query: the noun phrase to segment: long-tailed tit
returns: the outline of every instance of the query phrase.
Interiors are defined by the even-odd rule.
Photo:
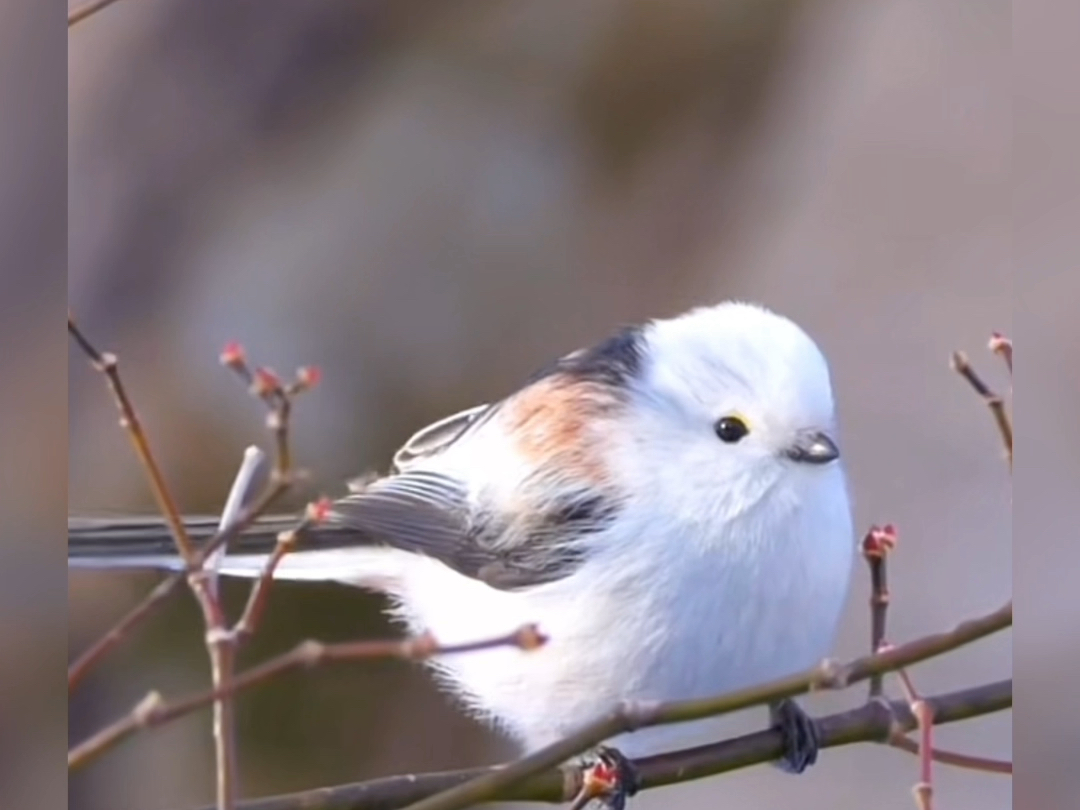
[[[334,504],[334,519],[345,528],[284,557],[277,578],[339,581],[384,592],[405,624],[449,644],[508,633],[526,623],[536,623],[549,642],[535,651],[500,648],[432,661],[438,677],[473,710],[530,749],[550,744],[624,701],[664,701],[705,696],[784,676],[816,664],[829,652],[847,592],[855,544],[847,489],[835,439],[834,406],[827,363],[813,341],[791,321],[751,304],[725,303],[624,330],[596,346],[566,355],[499,403],[474,407],[421,430],[396,454],[391,474],[359,486]],[[112,543],[74,527],[68,558],[72,566],[178,568],[162,533],[132,533],[132,539]],[[773,708],[773,721],[787,732],[787,769],[801,772],[817,756],[814,724],[791,702]],[[608,742],[629,757],[671,750],[700,735],[707,721],[639,730]],[[274,530],[258,527],[239,539],[220,565],[223,575],[257,576],[274,541]]]

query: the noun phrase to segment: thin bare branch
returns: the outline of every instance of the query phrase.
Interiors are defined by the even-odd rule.
[[[274,568],[290,545],[280,544],[263,576],[253,585],[249,606],[242,618],[243,633],[230,632],[217,592],[216,564],[225,542],[199,550],[192,541],[158,465],[136,411],[124,387],[115,355],[99,352],[77,326],[69,312],[68,332],[96,369],[105,376],[121,414],[121,424],[126,430],[138,455],[159,508],[169,527],[185,569],[186,580],[200,607],[206,628],[206,644],[211,665],[216,759],[217,808],[231,810],[235,806],[237,776],[234,726],[232,716],[232,674],[237,650],[243,638],[250,635],[263,608]],[[292,479],[288,436],[291,396],[313,386],[318,374],[302,368],[287,391],[274,374],[261,368],[250,373],[242,350],[233,343],[221,359],[250,384],[269,409],[268,424],[274,436],[277,450],[274,469],[267,491],[255,506],[263,509]],[[97,644],[69,670],[69,690],[93,664],[123,640],[127,633],[174,589],[180,577],[162,584],[103,641]],[[239,505],[253,473],[252,456],[247,453],[216,533],[223,538],[243,527]],[[123,721],[96,734],[90,752],[104,750],[127,736]],[[145,726],[161,706],[153,698],[138,704],[128,717],[133,729]]]
[[[155,501],[159,510],[168,523],[178,551],[187,566],[192,568],[195,558],[195,550],[180,517],[180,513],[149,445],[149,441],[136,411],[127,393],[119,372],[118,361],[114,354],[97,350],[81,331],[69,313],[68,320],[68,331],[90,362],[93,368],[105,376],[121,416],[121,425],[127,433],[146,474]]]
[[[918,810],[933,810],[933,727],[934,723],[932,707],[920,697],[909,675],[903,668],[896,672],[910,710],[916,720],[919,739],[916,747],[920,765],[919,779],[913,787],[912,791]]]
[[[862,541],[862,553],[868,564],[871,576],[871,650],[885,650],[889,648],[885,634],[889,594],[887,582],[887,556],[896,548],[897,534],[894,526],[887,524],[883,527],[872,526]],[[934,761],[953,766],[993,773],[1012,774],[1012,763],[1007,761],[978,757],[933,747],[928,751]],[[889,745],[916,755],[920,755],[920,744],[905,736],[903,729],[898,727],[893,730],[888,741]],[[883,678],[879,675],[870,678],[869,700],[881,699],[883,692]],[[902,669],[897,674],[912,688],[906,671]]]
[[[169,575],[150,591],[144,599],[127,613],[122,619],[70,665],[68,671],[68,690],[73,690],[94,667],[109,653],[118,646],[176,590],[186,579],[188,571],[181,571]],[[248,527],[288,489],[288,482],[279,480],[270,482],[266,489],[253,505],[243,511],[238,519],[224,530],[216,531],[198,553],[197,564],[200,568],[206,558],[230,542]],[[161,518],[148,518],[148,522],[155,526],[165,526]],[[76,524],[86,527],[95,524],[96,520],[84,521],[74,519]],[[125,520],[113,525],[129,525],[133,522]],[[72,519],[69,519],[69,538],[71,534]]]
[[[241,802],[236,810],[400,810],[424,799],[503,770],[506,765],[437,773],[403,775]],[[644,790],[703,778],[775,760],[783,754],[783,737],[778,730],[767,730],[691,749],[636,760],[634,764]],[[823,749],[888,739],[892,728],[913,729],[917,724],[905,700],[886,705],[879,701],[818,719]],[[1007,680],[926,698],[933,708],[935,724],[951,723],[1005,710],[1012,706],[1012,680]],[[560,768],[553,767],[503,789],[491,800],[560,803],[571,801],[579,790],[580,768],[567,766]]]
[[[158,583],[135,608],[131,610],[118,622],[75,660],[68,668],[68,688],[71,692],[101,660],[128,638],[138,625],[158,608],[176,589],[184,579],[184,574],[174,574]]]
[[[81,4],[68,12],[67,21],[67,25],[69,28],[113,4],[117,0],[91,0]]]
[[[458,654],[504,646],[513,646],[530,651],[547,641],[533,625],[527,625],[508,635],[474,642],[442,646],[429,636],[400,640],[380,640],[325,644],[311,640],[303,642],[290,651],[236,676],[227,684],[168,703],[153,692],[129,713],[71,750],[68,756],[68,768],[79,768],[139,730],[159,726],[240,691],[264,682],[287,671],[298,669],[311,669],[326,663],[387,658],[419,660],[438,655]]]
[[[887,612],[890,597],[888,588],[886,559],[890,551],[895,547],[897,538],[895,527],[887,523],[884,527],[872,526],[862,540],[862,554],[868,565],[871,581],[870,607],[871,611],[871,653],[880,650],[885,639]],[[869,694],[870,700],[879,697],[883,694],[883,675],[877,674],[870,677]]]
[[[296,547],[299,537],[315,526],[324,522],[330,508],[329,500],[324,498],[309,506],[304,518],[292,529],[279,532],[274,550],[269,556],[260,575],[253,584],[244,610],[233,630],[234,637],[239,640],[253,635],[263,615],[275,571],[282,559]]]
[[[967,381],[974,390],[985,402],[993,417],[1001,438],[1010,472],[1012,470],[1013,456],[1013,432],[1011,419],[1005,407],[1003,399],[988,387],[971,365],[967,357],[963,352],[958,351],[953,353],[951,360],[953,370]]]
[[[185,542],[190,553],[181,552],[187,570],[173,574],[160,583],[116,625],[68,667],[68,691],[75,688],[92,668],[121,643],[186,579],[193,587],[199,599],[199,588],[208,588],[208,595],[213,599],[212,581],[202,577],[203,564],[259,518],[292,484],[294,478],[288,446],[288,422],[291,406],[291,396],[311,388],[318,382],[318,370],[302,367],[287,391],[278,383],[271,385],[264,379],[264,389],[254,391],[269,407],[276,448],[274,471],[264,490],[249,509],[243,510],[228,526],[220,526],[207,543],[200,548],[194,546],[187,531],[188,522],[181,518],[157,468],[133,406],[122,385],[114,356],[99,352],[80,330],[69,313],[68,332],[96,369],[105,374],[123,416],[122,424],[130,433],[146,469],[163,515],[162,520],[172,536],[179,547]],[[220,360],[251,387],[257,375],[249,370],[243,350],[236,344],[229,344]],[[200,604],[205,616],[223,627],[224,618],[217,607],[202,600]],[[265,583],[259,598],[265,599]]]
[[[960,768],[995,774],[1009,775],[1013,774],[1013,765],[1012,761],[970,755],[936,747],[930,752],[935,762]],[[888,739],[888,745],[915,755],[919,755],[919,744],[905,735],[901,730],[897,729],[897,732]]]

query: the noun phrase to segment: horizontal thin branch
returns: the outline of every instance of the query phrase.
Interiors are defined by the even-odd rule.
[[[398,776],[241,802],[236,810],[396,810],[503,769],[499,766],[438,773]],[[634,764],[646,789],[698,779],[774,760],[782,755],[783,741],[780,731],[767,730],[713,744],[637,760]],[[820,718],[821,747],[830,748],[865,742],[887,742],[892,728],[915,729],[917,721],[904,700],[887,704],[875,700],[855,709]],[[1008,709],[1012,706],[1012,680],[1006,680],[928,698],[936,724],[952,723]],[[571,770],[549,769],[498,793],[498,801],[531,801],[553,803],[569,801],[577,791],[576,776]]]
[[[68,769],[80,767],[139,730],[159,726],[237,692],[290,670],[311,668],[330,662],[384,658],[419,660],[438,655],[458,654],[502,646],[513,646],[530,650],[546,640],[533,626],[526,626],[506,636],[453,645],[439,645],[433,638],[426,636],[402,640],[379,640],[325,644],[311,640],[303,642],[288,652],[235,676],[225,686],[204,691],[167,704],[158,693],[152,692],[129,713],[73,748],[68,755]]]
[[[1013,765],[1012,761],[975,756],[936,747],[931,752],[932,759],[939,763],[961,768],[990,773],[1009,775],[1013,774]],[[899,731],[887,741],[889,745],[912,754],[919,755],[919,744]]]

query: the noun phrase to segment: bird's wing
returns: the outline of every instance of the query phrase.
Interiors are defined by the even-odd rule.
[[[520,390],[506,399],[490,404],[477,405],[441,419],[419,430],[410,437],[393,458],[393,471],[398,472],[404,471],[445,451],[465,436],[481,426],[502,407],[513,400],[527,398],[530,388],[556,377],[572,378],[581,381],[589,381],[618,388],[637,373],[642,360],[641,326],[629,326],[621,329],[607,339],[591,347],[575,350],[538,370],[527,380]]]
[[[423,470],[411,469],[376,481],[335,503],[331,523],[345,531],[334,533],[336,547],[377,544],[397,548],[436,559],[460,573],[506,591],[561,579],[574,571],[584,555],[577,540],[604,527],[614,516],[614,505],[596,495],[569,497],[554,503],[547,510],[530,512],[525,519],[502,515],[471,502],[462,483],[449,475]]]

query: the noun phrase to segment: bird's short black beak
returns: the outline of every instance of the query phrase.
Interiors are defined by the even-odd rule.
[[[819,465],[826,464],[839,458],[840,452],[836,444],[825,432],[808,430],[799,432],[795,441],[786,451],[787,457],[798,462]]]

